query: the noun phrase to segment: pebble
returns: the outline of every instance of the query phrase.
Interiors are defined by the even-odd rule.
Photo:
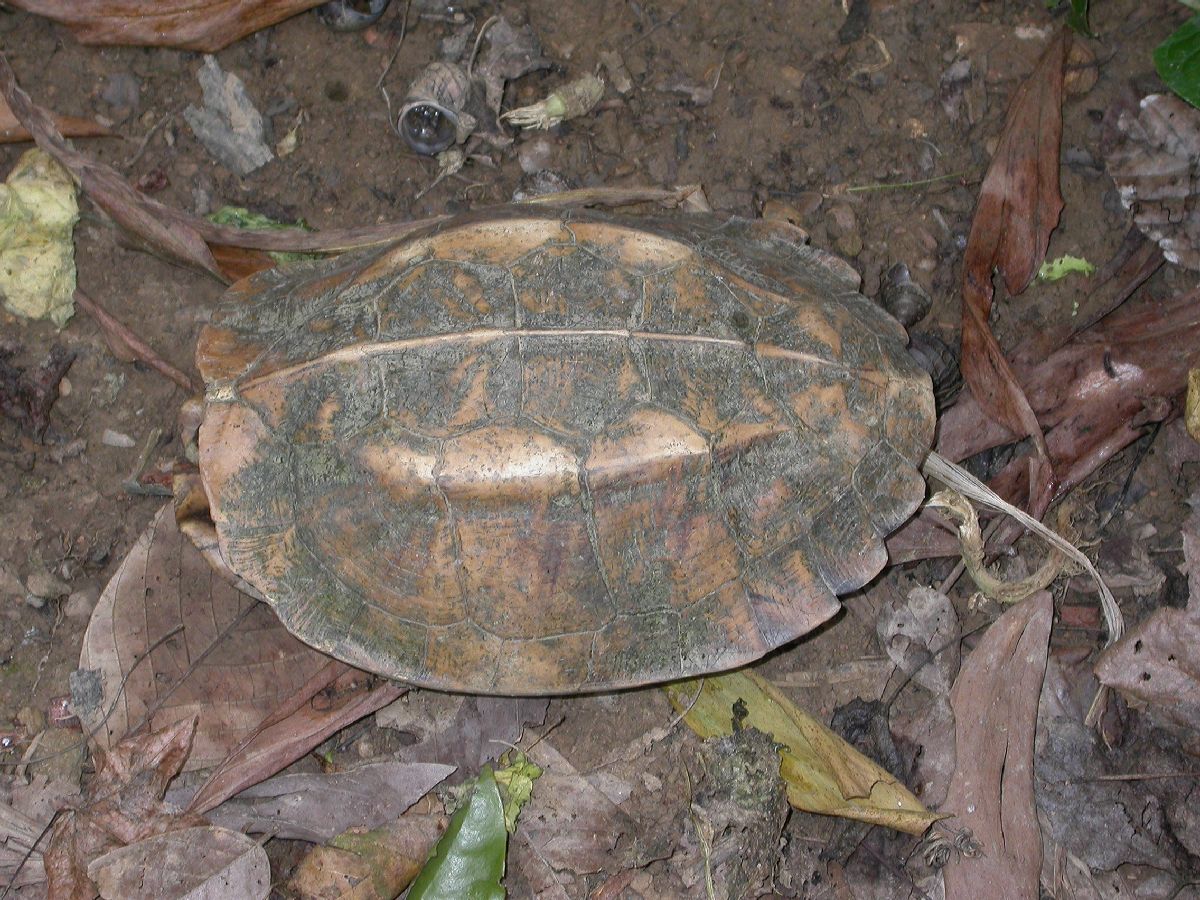
[[[832,222],[834,231],[839,234],[843,234],[857,230],[857,218],[852,208],[846,204],[839,204],[832,207],[828,213]]]
[[[35,735],[45,730],[47,723],[46,716],[42,711],[31,706],[25,706],[18,711],[16,717],[18,723],[30,736]]]
[[[67,583],[54,575],[43,570],[35,570],[27,578],[25,587],[29,595],[44,600],[53,600],[69,595],[71,588]]]
[[[139,103],[141,82],[137,77],[127,72],[118,72],[108,76],[101,92],[101,99],[107,104],[115,108],[136,109]]]
[[[518,161],[523,172],[529,176],[549,168],[554,152],[554,144],[545,137],[538,137],[521,143],[517,149]]]
[[[52,446],[49,452],[52,460],[57,464],[61,465],[66,461],[82,455],[86,450],[87,445],[86,440],[80,438],[76,438],[65,444],[57,444]]]
[[[863,240],[858,228],[857,218],[852,208],[847,204],[839,204],[829,209],[830,232],[836,236],[834,248],[836,252],[845,257],[853,258],[858,256],[863,250]]]
[[[112,429],[106,428],[102,434],[101,441],[104,445],[119,448],[131,448],[135,446],[135,442],[133,438],[125,434]]]
[[[66,617],[77,619],[86,619],[90,618],[100,596],[99,588],[94,585],[88,585],[72,591],[64,605],[63,610]]]
[[[11,570],[4,566],[0,566],[0,595],[7,597],[18,597],[23,596],[25,592],[25,588],[18,577]]]

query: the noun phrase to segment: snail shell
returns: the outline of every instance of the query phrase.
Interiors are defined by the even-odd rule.
[[[912,280],[908,267],[903,263],[896,263],[885,275],[879,298],[880,305],[908,329],[927,316],[932,304],[932,298],[920,285]]]
[[[439,60],[427,66],[411,84],[397,121],[397,130],[411,149],[422,155],[435,155],[467,139],[477,126],[477,119],[465,110],[473,101],[474,86],[470,77],[462,66]]]
[[[325,25],[335,31],[344,32],[363,30],[378,21],[390,3],[390,0],[369,0],[366,11],[362,11],[350,5],[351,0],[331,0],[317,8],[317,15]]]

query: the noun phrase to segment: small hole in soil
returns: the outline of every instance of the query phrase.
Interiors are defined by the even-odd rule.
[[[1142,672],[1140,678],[1141,681],[1146,682],[1151,680],[1151,674],[1147,672]]]

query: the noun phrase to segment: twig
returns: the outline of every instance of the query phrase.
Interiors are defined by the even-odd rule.
[[[113,316],[97,302],[77,288],[74,295],[75,302],[97,321],[109,337],[114,339],[125,345],[136,357],[190,393],[198,393],[199,386],[186,374],[164,360],[129,328]]]
[[[407,33],[407,25],[409,13],[411,8],[412,0],[407,0],[403,15],[400,32],[395,49],[378,79],[375,85],[376,89],[382,89],[383,83],[395,62],[402,47]],[[390,102],[389,104],[389,120],[390,118]],[[384,94],[386,100],[386,90]]]
[[[971,173],[965,170],[956,173],[952,173],[920,180],[890,183],[876,183],[858,186],[851,186],[844,189],[845,193],[856,193],[893,190],[914,188],[936,183],[947,180],[965,177]]]
[[[141,140],[137,149],[124,163],[124,167],[126,171],[132,168],[140,159],[145,152],[151,139],[172,117],[173,113],[167,113],[159,121],[150,128]]]

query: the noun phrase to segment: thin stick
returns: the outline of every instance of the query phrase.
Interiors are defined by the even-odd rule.
[[[920,180],[890,183],[877,183],[858,186],[852,186],[845,188],[845,193],[853,193],[894,190],[915,188],[948,180],[962,178],[970,173],[965,171],[943,175]]]
[[[199,387],[190,377],[163,359],[129,328],[81,290],[76,289],[74,296],[75,302],[97,321],[109,337],[117,340],[124,345],[139,359],[182,388],[189,393],[198,393]]]

